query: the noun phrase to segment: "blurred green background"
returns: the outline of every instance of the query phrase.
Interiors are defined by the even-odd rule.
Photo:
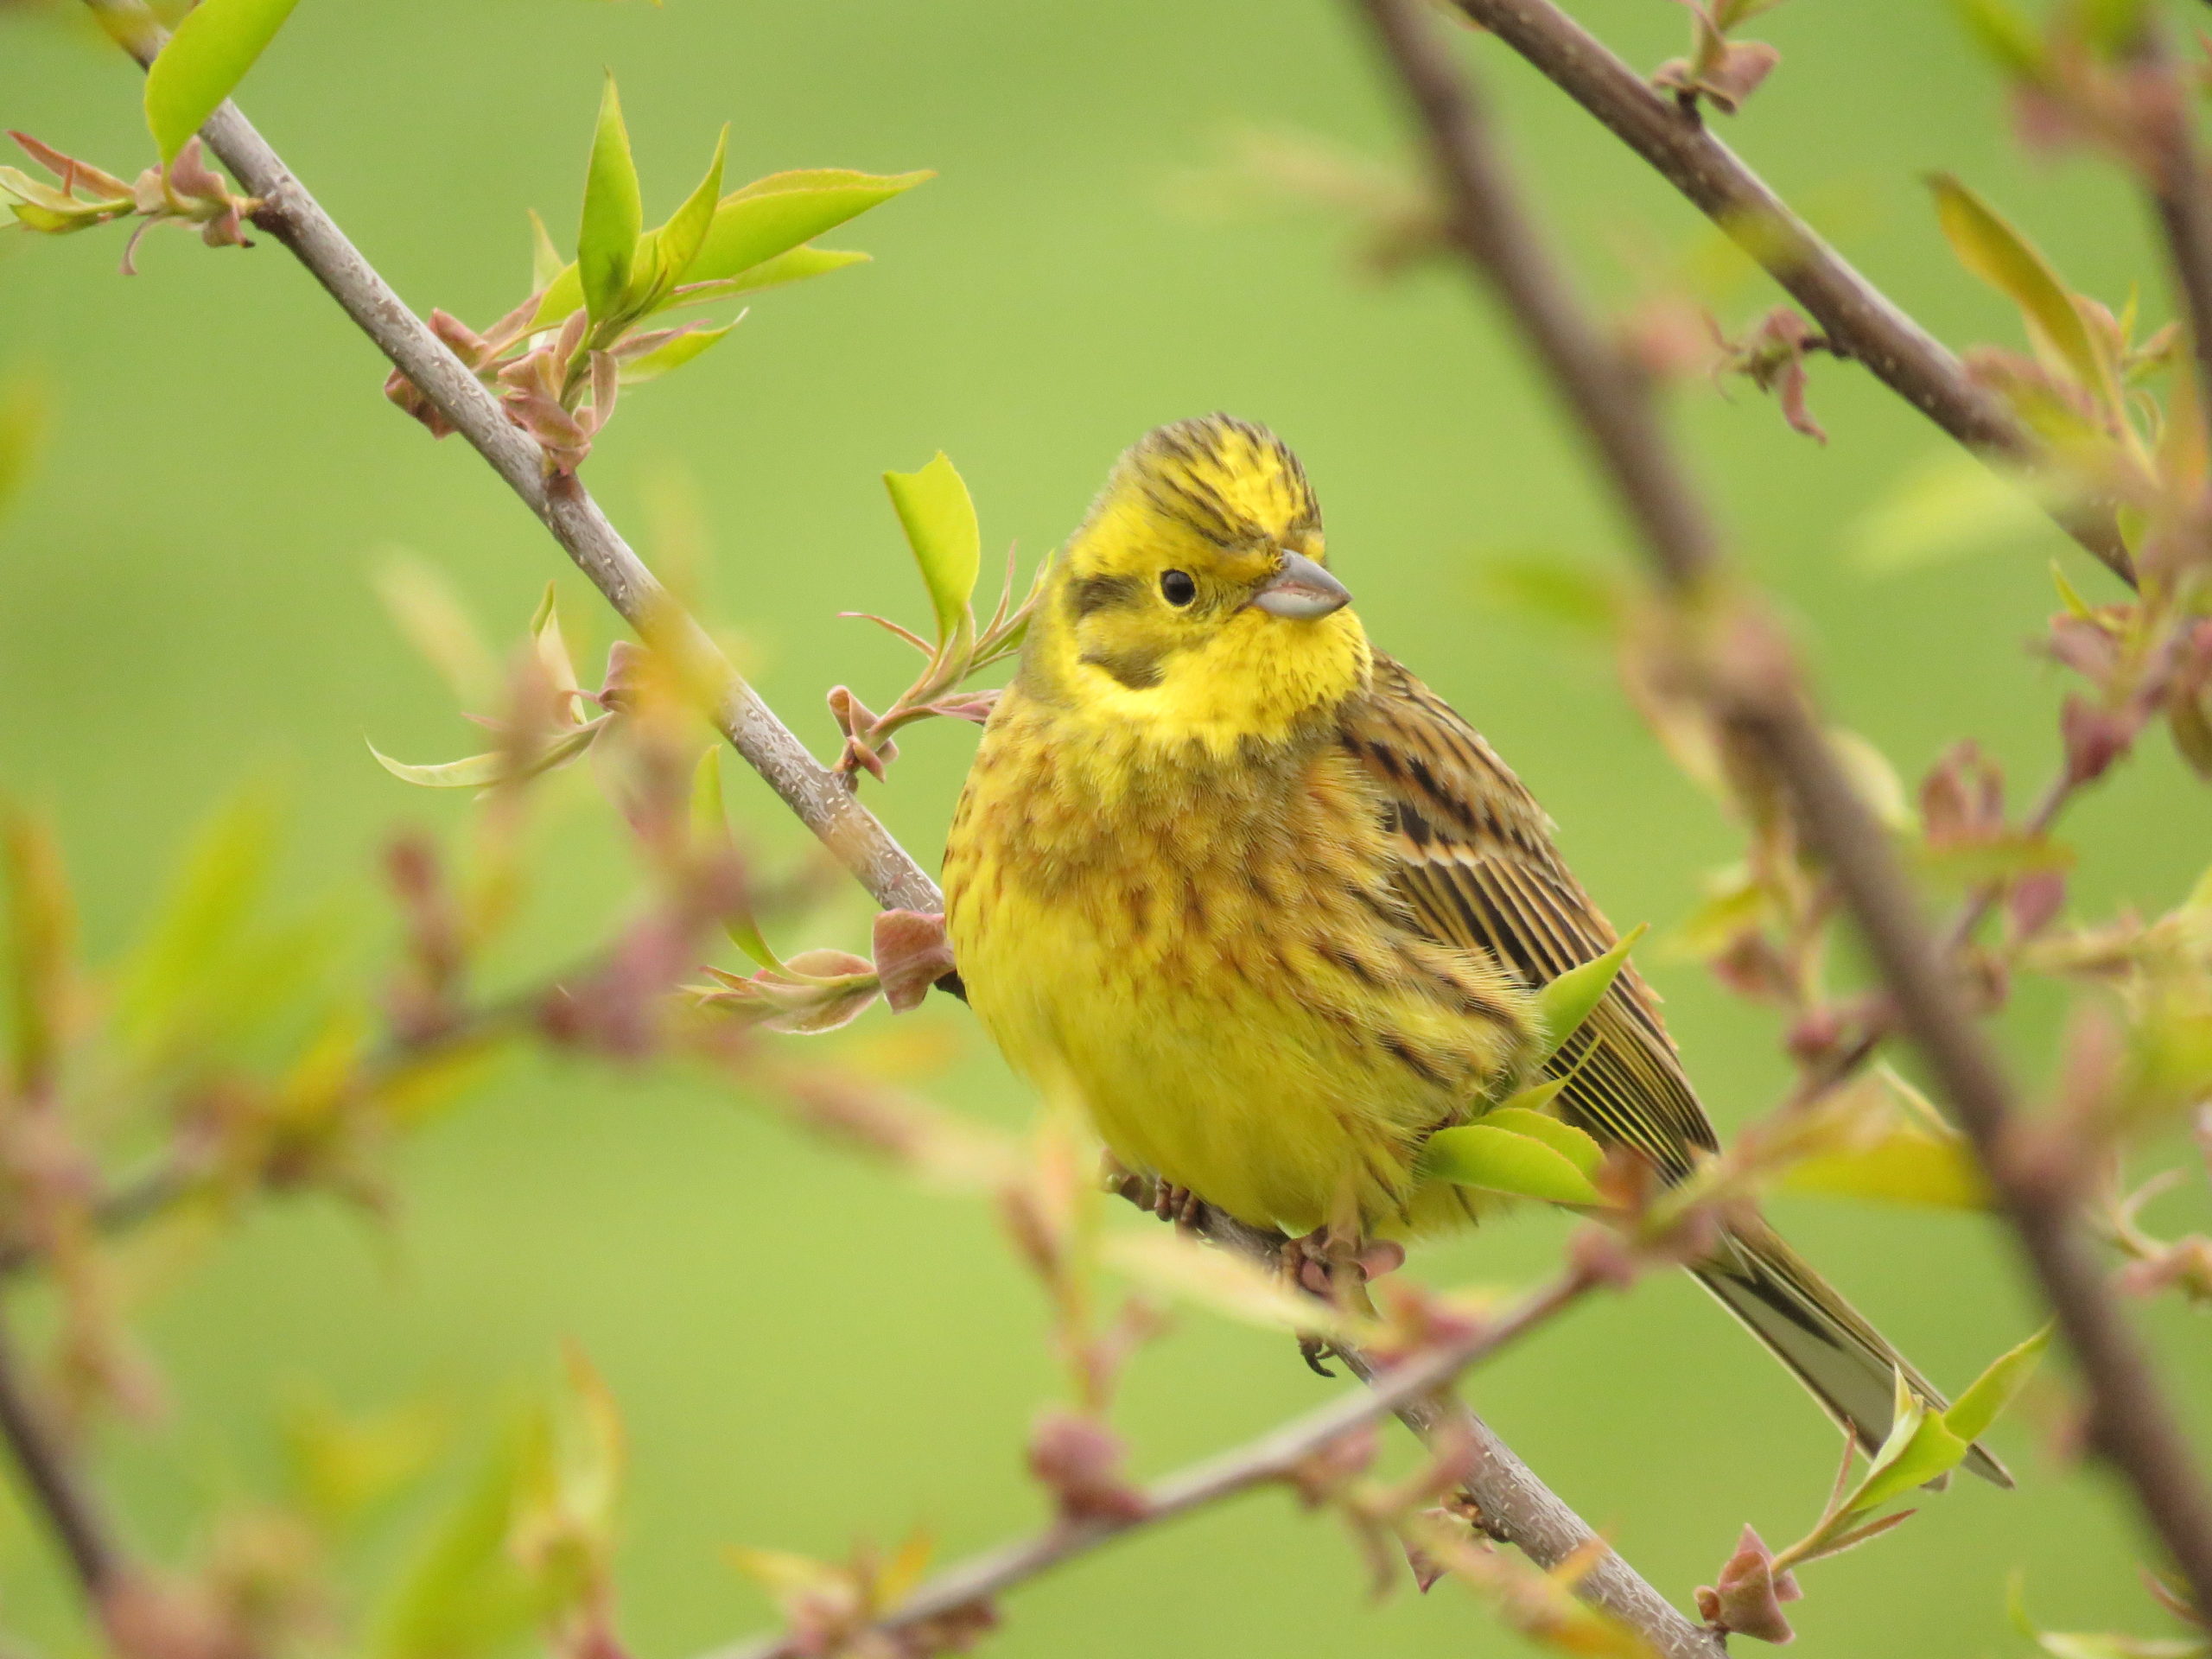
[[[303,5],[241,95],[260,127],[410,303],[487,322],[524,290],[528,207],[570,234],[601,66],[617,71],[655,218],[687,190],[726,119],[733,180],[797,165],[939,169],[938,180],[829,238],[877,263],[762,300],[713,357],[630,397],[585,476],[649,559],[705,542],[709,607],[744,639],[762,690],[825,755],[830,683],[881,701],[905,681],[901,648],[836,611],[922,609],[877,474],[950,451],[980,501],[987,543],[1039,556],[1072,526],[1116,450],[1156,422],[1220,407],[1272,424],[1300,451],[1327,509],[1331,549],[1374,633],[1482,726],[1556,815],[1567,855],[1618,922],[1679,920],[1734,840],[1625,709],[1603,652],[1499,607],[1478,580],[1486,556],[1614,561],[1621,534],[1495,315],[1447,268],[1376,283],[1324,214],[1195,211],[1236,132],[1291,125],[1389,156],[1403,134],[1348,11],[1317,0],[1142,0],[1090,9],[996,0],[594,4],[578,0]],[[321,1202],[274,1205],[143,1289],[142,1331],[170,1378],[168,1416],[103,1443],[137,1536],[175,1553],[207,1512],[276,1482],[275,1408],[315,1390],[348,1408],[431,1397],[454,1427],[453,1471],[371,1535],[359,1581],[403,1560],[512,1402],[548,1386],[562,1337],[579,1338],[620,1394],[636,1449],[623,1555],[623,1624],[643,1655],[671,1659],[760,1625],[766,1605],[721,1556],[733,1541],[828,1554],[926,1523],[950,1554],[1038,1520],[1019,1455],[1030,1413],[1055,1392],[1038,1300],[977,1205],[930,1196],[805,1141],[717,1084],[553,1066],[519,1069],[397,1153],[404,1211],[389,1237]],[[371,598],[370,572],[397,547],[438,565],[504,640],[557,575],[573,630],[605,644],[608,620],[538,528],[458,442],[435,446],[378,396],[384,363],[280,249],[213,252],[163,230],[119,278],[120,232],[0,247],[0,376],[35,382],[51,413],[43,465],[0,531],[0,786],[58,814],[98,950],[120,946],[200,817],[246,779],[278,779],[291,805],[284,893],[380,936],[372,860],[395,823],[455,823],[461,808],[390,779],[362,746],[428,760],[472,748],[446,695]],[[1915,774],[1957,735],[1980,737],[2028,788],[2051,761],[2055,677],[2022,649],[2050,606],[2050,557],[2098,596],[2101,575],[2050,531],[1974,556],[1878,577],[1851,556],[1853,524],[1945,442],[1856,368],[1816,362],[1811,398],[1833,441],[1817,448],[1748,388],[1681,397],[1681,426],[1738,551],[1797,615],[1836,710]],[[2115,302],[2156,270],[2137,204],[2097,167],[2018,160],[1995,86],[1936,6],[1803,0],[1759,22],[1784,61],[1727,137],[1942,337],[2014,340],[2010,314],[1950,264],[1916,178],[1952,168],[2015,215],[2078,284]],[[1713,1572],[1746,1519],[1777,1542],[1803,1530],[1827,1487],[1834,1437],[1785,1376],[1685,1280],[1588,1307],[1472,1380],[1478,1404],[1554,1485],[1678,1600]],[[1233,1656],[1508,1653],[1517,1641],[1453,1588],[1374,1606],[1334,1526],[1265,1495],[1123,1546],[1020,1592],[994,1649],[1013,1659],[1167,1649]],[[1962,1484],[1896,1537],[1812,1572],[1797,1622],[1808,1654],[2011,1652],[2004,1585],[2017,1567],[2045,1623],[2150,1628],[2129,1522],[2101,1478],[2055,1467],[2026,1414],[1999,1433],[2023,1491]],[[1974,1218],[1796,1200],[1778,1220],[1929,1371],[1956,1386],[2033,1323],[1992,1228]],[[1710,248],[1701,222],[1596,127],[1497,48],[1469,41],[1550,224],[1606,301],[1624,306]],[[1285,1341],[1192,1315],[1139,1365],[1123,1414],[1147,1471],[1198,1454],[1325,1397]],[[133,70],[63,4],[0,6],[0,118],[128,175],[149,158]],[[2084,907],[2169,905],[2212,852],[2205,802],[2157,741],[2075,817]],[[628,891],[626,863],[581,781],[557,791],[518,969],[594,936]],[[1675,1029],[1724,1125],[1769,1102],[1784,1076],[1768,1021],[1661,960]],[[973,733],[941,722],[916,730],[876,806],[932,864]],[[64,1651],[82,1646],[41,1538],[0,1509],[0,1624]],[[931,1005],[938,1097],[1011,1124],[1027,1105],[959,1008]],[[1425,1279],[1502,1283],[1539,1270],[1560,1230],[1536,1219],[1416,1255]],[[1684,15],[1662,0],[1580,0],[1576,11],[1640,65],[1681,51]],[[2145,1316],[2206,1424],[2206,1328],[2163,1307]],[[769,846],[798,849],[772,798],[739,778],[732,797]],[[2012,1021],[2023,1067],[2048,1067],[2048,1004]],[[864,906],[843,899],[803,942],[862,938]],[[1773,302],[1747,275],[1726,296],[1732,321]]]

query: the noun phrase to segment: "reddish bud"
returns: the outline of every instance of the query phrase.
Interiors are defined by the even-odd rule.
[[[2128,751],[2139,724],[2138,717],[2099,708],[2077,696],[2069,696],[2062,712],[2061,727],[2069,776],[2076,785],[2094,781]]]
[[[1142,1518],[1149,1507],[1144,1495],[1128,1482],[1122,1471],[1127,1449],[1120,1435],[1097,1420],[1061,1409],[1052,1409],[1041,1416],[1031,1437],[1027,1462],[1033,1475],[1054,1493],[1063,1521],[1128,1523]]]
[[[1735,1552],[1723,1566],[1716,1586],[1700,1586],[1695,1593],[1700,1615],[1716,1630],[1778,1644],[1792,1642],[1795,1633],[1782,1611],[1781,1603],[1799,1599],[1802,1592],[1790,1573],[1773,1573],[1773,1556],[1752,1528],[1746,1524]]]
[[[2050,624],[2046,648],[2052,658],[2098,685],[2104,685],[2120,664],[2119,645],[2113,634],[2094,620],[2067,612],[2053,617]]]
[[[2014,882],[2006,893],[2006,908],[2015,940],[2025,940],[2036,937],[2056,918],[2065,901],[2066,886],[2064,873],[2055,870],[2032,872]]]
[[[1824,1004],[1808,1009],[1794,1022],[1784,1040],[1788,1052],[1802,1064],[1811,1065],[1824,1058],[1834,1051],[1845,1035],[1846,1022],[1840,1012],[1832,1005]]]
[[[932,985],[955,969],[952,950],[945,934],[944,916],[894,909],[880,913],[874,925],[873,950],[884,997],[894,1014],[918,1007]]]
[[[1955,746],[1931,768],[1921,785],[1920,807],[1923,832],[1930,846],[1943,847],[1987,840],[2002,834],[2005,827],[2004,782],[2001,766],[1969,740]]]

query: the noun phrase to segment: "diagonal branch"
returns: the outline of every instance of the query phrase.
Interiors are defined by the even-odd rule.
[[[11,1333],[0,1325],[0,1433],[34,1503],[57,1539],[83,1592],[97,1611],[105,1605],[127,1578],[126,1560],[106,1515],[40,1402],[33,1395]]]
[[[1263,1484],[1293,1479],[1303,1465],[1345,1435],[1393,1411],[1403,1412],[1430,1402],[1467,1370],[1560,1313],[1593,1287],[1590,1274],[1572,1268],[1498,1319],[1379,1374],[1370,1389],[1338,1399],[1252,1442],[1159,1480],[1143,1491],[1141,1506],[1130,1514],[1066,1520],[1038,1534],[984,1553],[934,1578],[869,1624],[841,1634],[841,1650],[857,1650],[868,1635],[893,1637],[987,1605],[997,1595],[1132,1530],[1157,1525]],[[799,1659],[811,1650],[799,1636],[785,1634],[715,1651],[705,1659]]]
[[[2212,1605],[2212,1507],[2189,1444],[2141,1346],[2096,1268],[2075,1219],[2074,1176],[2065,1147],[2037,1144],[2018,1119],[2015,1090],[1950,970],[1880,824],[1852,786],[1808,700],[1785,639],[1772,621],[1731,591],[1711,528],[1700,514],[1681,508],[1689,493],[1643,383],[1620,372],[1597,372],[1596,329],[1539,248],[1492,147],[1482,111],[1415,0],[1361,0],[1426,129],[1451,209],[1454,238],[1478,272],[1497,289],[1532,348],[1576,412],[1604,400],[1606,429],[1587,429],[1623,499],[1635,498],[1658,475],[1663,494],[1630,507],[1649,562],[1694,632],[1717,645],[1690,663],[1715,717],[1778,780],[1808,842],[1827,863],[1894,1001],[1900,1026],[1923,1053],[1973,1143],[2031,1272],[2056,1314],[2088,1386],[2089,1444],[2118,1470],[2201,1605]],[[1494,0],[1517,16],[1542,7],[1543,0]],[[1493,0],[1464,0],[1471,11],[1491,10]],[[1633,470],[1614,464],[1617,452],[1633,458]]]
[[[537,448],[512,426],[491,395],[408,308],[232,103],[226,101],[202,129],[202,138],[246,190],[265,200],[255,223],[290,250],[395,365],[401,369],[534,512],[618,612],[634,626],[676,632],[683,647],[727,677],[717,727],[793,811],[886,907],[938,912],[943,898],[928,875],[740,678],[693,620],[675,605],[575,478],[549,482]],[[1468,1490],[1495,1530],[1548,1568],[1591,1543],[1595,1535],[1470,1411],[1465,1417],[1482,1463]],[[1717,1659],[1719,1643],[1682,1616],[1618,1555],[1606,1550],[1576,1584],[1576,1593],[1638,1630],[1667,1659]],[[138,0],[85,0],[116,39],[143,67],[156,54],[167,36]],[[1410,1406],[1402,1414],[1425,1433],[1438,1427],[1435,1417]]]
[[[1401,1421],[1427,1442],[1466,1446],[1472,1463],[1460,1487],[1494,1536],[1511,1543],[1547,1571],[1578,1558],[1588,1564],[1573,1583],[1574,1594],[1636,1630],[1662,1659],[1725,1659],[1726,1645],[1710,1630],[1683,1615],[1541,1479],[1473,1409],[1454,1394],[1412,1395],[1393,1408]],[[1195,1224],[1208,1241],[1269,1267],[1280,1261],[1281,1236],[1249,1227],[1218,1211],[1205,1206]],[[1381,1370],[1370,1356],[1346,1344],[1332,1341],[1331,1351],[1362,1379],[1372,1382]]]
[[[1990,392],[1974,383],[1956,358],[1824,241],[1689,108],[1661,93],[1551,0],[1451,0],[1471,22],[1496,35],[1635,150],[1773,276],[1815,320],[1838,354],[1853,357],[1936,424],[1983,458],[2017,466],[2035,462],[2041,447]],[[2076,506],[2059,512],[2060,525],[2132,588],[2136,577],[2110,506]]]
[[[2202,416],[2212,420],[2212,201],[2208,201],[2203,160],[2196,142],[2190,110],[2191,92],[2175,61],[2160,22],[2147,19],[2139,54],[2152,73],[2140,117],[2149,152],[2140,168],[2166,244],[2178,310],[2186,321]]]
[[[887,908],[943,909],[937,886],[854,796],[849,785],[822,766],[734,670],[701,626],[671,599],[574,475],[550,478],[541,449],[510,422],[494,397],[404,303],[232,102],[225,102],[207,122],[200,136],[246,191],[264,202],[253,222],[290,250],[395,365],[400,369],[533,512],[622,618],[640,632],[665,640],[688,661],[711,671],[720,688],[712,717],[718,729],[801,820]],[[144,66],[157,54],[167,35],[137,0],[86,0],[122,46]]]

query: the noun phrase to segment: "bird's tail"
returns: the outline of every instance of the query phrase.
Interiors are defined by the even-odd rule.
[[[1933,1410],[1946,1408],[1945,1398],[1794,1250],[1762,1222],[1755,1221],[1731,1229],[1717,1255],[1692,1268],[1698,1280],[1791,1371],[1829,1414],[1870,1453],[1885,1440],[1893,1421],[1897,1376]],[[1965,1467],[2004,1488],[2014,1484],[2003,1465],[1977,1444],[1967,1458]]]

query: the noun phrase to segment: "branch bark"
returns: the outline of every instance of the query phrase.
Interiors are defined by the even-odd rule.
[[[408,308],[232,104],[226,101],[202,130],[202,138],[244,189],[265,200],[254,222],[289,250],[386,356],[415,384],[541,521],[620,615],[634,627],[676,631],[683,645],[728,673],[717,727],[809,829],[834,851],[884,907],[941,912],[943,897],[930,877],[739,677],[693,619],[677,607],[575,479],[549,482],[538,448],[510,423],[490,394]],[[1482,1463],[1467,1491],[1499,1534],[1544,1567],[1555,1566],[1595,1535],[1471,1411],[1465,1418]],[[1720,1659],[1722,1648],[1609,1549],[1577,1583],[1576,1593],[1639,1630],[1667,1659]],[[118,41],[143,67],[157,54],[167,35],[137,0],[85,0]],[[1419,1432],[1433,1433],[1440,1420],[1415,1406],[1400,1412]],[[1363,1357],[1346,1358],[1364,1376],[1373,1370]]]
[[[712,718],[722,735],[884,907],[940,912],[943,899],[934,881],[855,797],[850,786],[820,764],[734,670],[696,620],[674,602],[575,477],[550,477],[539,448],[508,420],[496,399],[404,304],[232,102],[226,102],[206,124],[201,137],[245,191],[264,201],[252,221],[292,251],[391,361],[411,380],[537,518],[632,628],[664,639],[692,661],[709,666],[722,685]],[[136,0],[86,0],[112,35],[143,66],[151,62],[167,35]]]
[[[2189,333],[2201,418],[2212,420],[2212,203],[2207,203],[2203,162],[2194,137],[2190,92],[2176,64],[2159,20],[2149,20],[2140,51],[2152,73],[2142,118],[2151,152],[2142,170],[2168,251],[2177,302]]]
[[[60,1434],[31,1391],[10,1332],[0,1325],[0,1441],[3,1440],[37,1510],[44,1516],[87,1599],[97,1611],[105,1605],[126,1576],[125,1558],[105,1515]]]
[[[1636,1630],[1662,1659],[1726,1659],[1726,1644],[1707,1627],[1686,1617],[1544,1483],[1465,1402],[1452,1393],[1413,1395],[1393,1408],[1401,1421],[1425,1441],[1452,1440],[1471,1447],[1474,1462],[1460,1489],[1496,1535],[1548,1571],[1600,1542],[1604,1548],[1575,1582],[1575,1594]],[[1209,1206],[1203,1206],[1195,1225],[1209,1241],[1269,1267],[1280,1261],[1281,1236],[1249,1227]],[[1331,1350],[1360,1378],[1371,1382],[1380,1372],[1370,1355],[1338,1343]]]
[[[1605,429],[1585,426],[1636,526],[1661,585],[1716,648],[1693,663],[1716,717],[1777,779],[1809,843],[1828,864],[1895,1004],[1898,1023],[1923,1055],[1974,1147],[2032,1276],[2052,1308],[2088,1386],[2090,1443],[2121,1475],[2200,1605],[2212,1605],[2212,1510],[2191,1449],[2142,1349],[2087,1249],[2075,1215],[2075,1184],[2063,1147],[2037,1147],[2018,1118],[2015,1092],[1938,946],[1879,823],[1853,788],[1813,711],[1780,629],[1730,590],[1709,524],[1681,504],[1690,493],[1643,384],[1621,372],[1599,372],[1589,344],[1598,334],[1541,251],[1491,145],[1482,111],[1415,0],[1360,0],[1424,125],[1452,212],[1454,238],[1474,267],[1498,292],[1530,346],[1575,412],[1605,399]],[[1545,0],[1459,0],[1471,15],[1543,16]],[[1653,475],[1662,480],[1656,498],[1641,499]]]
[[[1973,381],[1957,359],[1824,241],[1689,109],[1662,95],[1551,0],[1452,0],[1471,21],[1497,36],[1629,145],[1777,280],[1818,323],[1838,354],[1853,357],[1936,424],[1985,459],[2018,466],[2037,461],[2041,447],[1993,395]],[[2135,585],[2133,565],[2109,506],[2066,508],[2056,515],[2063,528],[2124,582]]]
[[[1344,1396],[1245,1446],[1208,1459],[1146,1488],[1140,1514],[1067,1521],[978,1555],[923,1585],[898,1605],[860,1629],[841,1633],[844,1649],[868,1636],[893,1637],[987,1605],[997,1595],[1131,1531],[1159,1524],[1266,1484],[1290,1479],[1301,1465],[1337,1440],[1386,1414],[1427,1406],[1466,1370],[1560,1313],[1592,1287],[1588,1274],[1570,1270],[1492,1323],[1372,1376],[1370,1389]],[[704,1659],[798,1659],[808,1650],[800,1637],[787,1633],[715,1651]],[[1714,1654],[1719,1649],[1707,1637],[1694,1653]]]

